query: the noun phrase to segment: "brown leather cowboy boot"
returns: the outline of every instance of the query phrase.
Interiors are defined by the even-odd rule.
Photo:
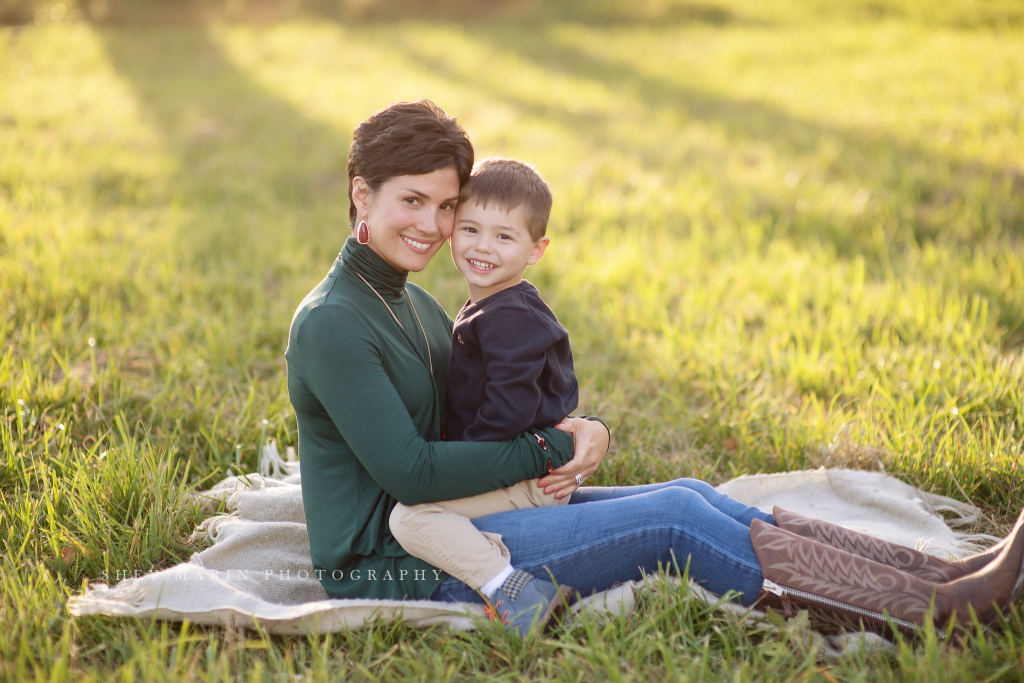
[[[997,557],[1004,544],[1005,540],[982,552],[959,560],[945,560],[911,548],[893,543],[820,520],[794,513],[776,506],[773,510],[774,519],[779,527],[799,535],[906,572],[918,578],[933,582],[947,582],[979,570]]]
[[[940,637],[949,637],[945,627],[952,619],[959,630],[970,630],[972,607],[982,625],[989,625],[1011,604],[1019,598],[1024,586],[1024,523],[1019,521],[996,559],[977,572],[946,583],[929,582],[894,568],[773,526],[760,520],[751,523],[751,541],[760,562],[764,579],[763,590],[777,597],[785,612],[808,609],[813,627],[826,632],[870,630],[884,633],[892,626],[906,633],[915,634],[921,630],[934,600],[933,622]]]

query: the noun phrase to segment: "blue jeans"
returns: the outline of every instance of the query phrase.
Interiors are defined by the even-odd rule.
[[[755,518],[774,524],[773,517],[719,493],[707,483],[690,478],[634,487],[584,487],[573,493],[570,505],[510,511],[473,519],[477,529],[501,534],[516,567],[548,580],[548,570],[558,583],[573,587],[585,596],[657,571],[660,565],[673,572],[689,564],[690,578],[719,596],[730,590],[740,592],[742,605],[748,606],[756,600],[763,581],[760,566],[751,544],[749,526]],[[453,602],[482,602],[480,594],[451,576],[435,590],[432,599]]]

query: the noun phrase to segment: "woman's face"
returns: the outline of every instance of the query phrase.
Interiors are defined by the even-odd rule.
[[[369,247],[397,271],[421,271],[453,232],[455,211],[461,185],[454,164],[427,174],[395,176],[385,181],[377,191],[372,191],[360,175],[353,179],[353,200],[358,213],[357,223],[363,219],[367,222],[370,239]]]

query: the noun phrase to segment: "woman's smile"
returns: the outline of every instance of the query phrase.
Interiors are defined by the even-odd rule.
[[[419,253],[428,253],[438,242],[430,242],[418,241],[405,235],[400,235],[401,239],[415,251]]]

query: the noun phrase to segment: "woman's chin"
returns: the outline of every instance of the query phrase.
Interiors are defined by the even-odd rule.
[[[429,264],[436,252],[436,249],[433,253],[426,255],[417,255],[414,257],[402,259],[400,265],[402,269],[411,272],[422,272]]]
[[[424,270],[437,252],[440,247],[435,247],[430,253],[420,253],[403,245],[397,245],[397,249],[385,250],[378,245],[371,241],[369,247],[396,271],[402,272],[406,271],[417,272]]]

